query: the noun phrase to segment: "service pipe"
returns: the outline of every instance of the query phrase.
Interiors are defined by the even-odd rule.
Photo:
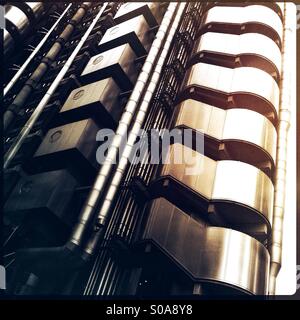
[[[48,103],[53,94],[68,71],[72,64],[75,58],[81,49],[87,39],[108,5],[108,2],[105,2],[89,27],[66,62],[53,82],[32,114],[11,146],[7,152],[4,157],[4,169],[8,168],[9,165],[21,146],[33,127],[39,117]],[[88,3],[89,7],[92,3]]]
[[[3,131],[5,134],[12,123],[13,123],[21,109],[22,109],[28,98],[35,87],[46,73],[50,67],[51,64],[56,58],[61,51],[64,45],[69,39],[74,31],[75,27],[83,18],[92,4],[91,2],[84,2],[80,7],[57,39],[52,46],[37,68],[26,82],[23,87],[17,95],[12,103],[5,112],[3,119],[4,120],[3,127]]]
[[[157,60],[165,39],[166,38],[178,4],[173,2],[171,2],[168,7],[151,47],[148,55],[137,80],[135,86],[126,106],[121,118],[115,135],[111,144],[108,149],[107,155],[102,165],[79,216],[78,221],[74,228],[69,241],[69,245],[81,246],[86,232],[91,222],[94,217],[94,213],[102,195],[103,195],[111,174],[114,167],[114,162],[122,145],[123,137],[125,137],[132,122],[134,116],[138,108],[139,102],[145,89]],[[99,225],[103,225],[105,221],[100,221]],[[141,110],[139,114],[139,118],[144,111]]]
[[[98,214],[96,225],[96,227],[86,246],[84,251],[89,254],[93,254],[102,235],[105,226],[108,223],[113,202],[122,181],[135,143],[141,128],[146,118],[151,101],[160,79],[163,66],[167,58],[170,47],[176,31],[178,27],[186,5],[186,2],[181,2],[170,29],[156,65],[147,88],[133,125],[128,137],[128,140],[122,153],[120,156],[120,160],[118,164],[108,189],[105,195],[104,200]]]
[[[275,179],[274,192],[273,225],[272,223],[272,238],[269,247],[271,256],[269,282],[268,291],[270,295],[275,295],[276,289],[276,279],[281,267],[282,255],[282,248],[283,226],[285,202],[286,190],[286,171],[287,159],[288,137],[290,122],[291,107],[293,96],[295,93],[295,87],[293,84],[292,76],[294,71],[294,67],[296,63],[294,54],[296,37],[295,38],[296,24],[296,14],[295,5],[291,3],[284,3],[284,24],[283,39],[282,62],[281,87],[280,94],[281,92],[279,111],[278,133],[277,144],[277,153]]]
[[[64,11],[56,21],[36,47],[17,72],[6,86],[3,93],[3,97],[5,97],[26,69],[29,64],[36,55],[40,50],[49,37],[58,25],[64,16],[65,16],[72,5],[72,3],[70,3],[66,8]]]

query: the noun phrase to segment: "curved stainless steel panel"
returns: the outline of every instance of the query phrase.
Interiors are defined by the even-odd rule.
[[[156,2],[127,2],[121,6],[114,17],[114,20],[116,24],[118,24],[133,18],[139,15],[143,15],[145,18],[150,27],[155,27],[160,21],[162,17],[162,13],[160,9],[160,3]]]
[[[177,106],[174,127],[190,128],[208,137],[205,141],[204,154],[216,160],[236,160],[245,162],[254,165],[271,176],[274,169],[276,157],[276,144],[277,134],[275,129],[270,121],[259,113],[246,109],[236,109],[224,110],[189,98]],[[221,142],[225,144],[225,151],[220,149]],[[271,161],[271,168],[265,168],[267,162]]]
[[[270,38],[258,33],[249,33],[238,35],[213,32],[207,32],[199,38],[196,50],[197,54],[203,51],[210,51],[215,53],[233,55],[238,59],[240,57],[240,62],[244,62],[241,56],[247,55],[247,59],[246,63],[254,65],[251,66],[260,68],[266,71],[274,72],[275,68],[278,79],[281,71],[281,52],[277,45]],[[252,55],[257,55],[266,59],[268,61],[259,61],[258,57]],[[271,63],[274,67],[272,68],[267,65]],[[241,66],[247,66],[246,64]]]
[[[186,80],[186,87],[193,86],[195,85],[205,89],[213,90],[210,95],[212,100],[218,95],[226,94],[228,98],[232,97],[228,103],[237,108],[245,108],[253,110],[267,116],[273,123],[276,122],[279,103],[279,88],[275,80],[270,75],[263,71],[256,68],[244,67],[234,69],[203,63],[199,63],[192,66]],[[215,105],[215,103],[210,104]]]
[[[271,9],[265,6],[261,5],[251,5],[243,7],[236,7],[234,6],[230,7],[220,6],[216,6],[212,8],[207,12],[207,16],[205,21],[205,25],[210,24],[216,22],[216,23],[241,24],[245,24],[250,22],[259,23],[266,25],[274,30],[277,34],[280,40],[282,39],[283,29],[283,25],[281,20],[279,16]]]
[[[145,55],[151,43],[151,37],[149,31],[149,26],[143,15],[139,15],[141,16],[136,17],[112,27],[107,30],[101,40],[98,46],[99,52],[103,52],[116,47],[124,44],[129,43],[132,48],[138,56]]]
[[[5,5],[5,20],[10,23],[6,25],[8,30],[4,30],[4,54],[6,58],[14,47],[14,46],[19,40],[18,34],[22,37],[26,36],[31,28],[30,28],[33,21],[29,21],[35,18],[38,19],[41,17],[45,10],[45,5],[41,2],[26,2],[21,4],[19,9],[18,4],[12,5]]]
[[[282,21],[283,19],[283,14],[284,10],[283,3],[279,2],[262,2],[258,3],[244,2],[220,2],[216,5],[221,6],[233,7],[232,6],[244,7],[256,5],[260,5],[265,6],[269,8],[275,12],[279,16]],[[213,3],[212,6],[214,6]]]
[[[181,144],[175,143],[169,147],[166,159],[170,158],[162,168],[160,176],[169,176],[173,177],[182,183],[189,186],[189,187],[202,195],[207,199],[211,199],[213,192],[215,175],[217,167],[217,162]]]
[[[233,227],[240,230],[246,230],[248,225],[264,226],[261,237],[266,237],[270,231],[271,227],[273,208],[272,209],[274,188],[270,179],[260,170],[251,165],[242,162],[226,160],[220,161],[215,161],[179,143],[175,143],[169,147],[165,163],[162,168],[159,178],[153,182],[151,191],[155,197],[164,195],[174,203],[178,205],[179,201],[184,208],[193,207],[193,203],[200,208],[200,205],[205,208],[202,201],[206,202],[206,211],[209,204],[214,204],[218,213],[222,218],[220,224]],[[162,183],[165,179],[167,181],[171,179],[171,184]],[[253,234],[256,232],[249,230],[247,233]],[[190,197],[193,191],[194,196]],[[182,158],[178,157],[182,153]]]
[[[16,28],[21,36],[24,36],[28,30],[29,26],[30,26],[30,22],[28,18],[24,12],[22,10],[15,6],[10,6],[8,11],[7,11],[5,15],[5,19],[11,22]]]
[[[212,198],[214,202],[225,201],[241,203],[246,206],[246,207],[239,210],[240,214],[245,216],[238,218],[249,224],[254,223],[247,206],[253,209],[271,224],[273,209],[273,200],[274,188],[270,179],[260,170],[252,166],[245,163],[236,161],[225,160],[223,161],[218,161],[214,183]],[[237,213],[231,210],[231,205],[222,204],[222,211],[225,217],[225,220],[234,220]]]
[[[2,31],[4,31],[3,35],[4,39],[3,43],[4,55],[6,56],[9,51],[13,48],[14,44],[15,43],[13,38],[9,32],[5,29]]]
[[[26,3],[31,9],[35,17],[36,18],[38,19],[44,11],[45,8],[43,3],[41,2],[26,2]]]
[[[240,232],[225,228],[215,227],[205,227],[202,223],[197,221],[186,214],[178,208],[172,205],[166,200],[161,198],[153,201],[150,210],[145,231],[142,237],[144,241],[150,240],[156,244],[166,254],[195,280],[204,283],[214,283],[237,290],[236,293],[244,293],[260,295],[266,294],[269,265],[269,254],[266,248],[259,242],[253,238]],[[219,293],[223,291],[221,286]]]

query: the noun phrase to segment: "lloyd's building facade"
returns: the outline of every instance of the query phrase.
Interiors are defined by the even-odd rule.
[[[4,99],[4,212],[4,260],[7,276],[7,291],[14,294],[59,294],[160,296],[241,294],[246,295],[275,295],[276,279],[281,266],[286,170],[287,139],[293,88],[292,77],[294,67],[295,17],[295,6],[288,3],[165,2],[117,3],[88,2],[71,4],[56,3],[6,3],[6,29],[4,33],[4,50],[6,61]],[[177,129],[180,134],[189,129],[195,138],[201,135],[204,145],[203,151],[176,140],[168,146],[167,153],[171,158],[180,150],[193,157],[197,174],[187,174],[188,164],[174,163],[128,162],[140,128],[147,132]],[[103,142],[97,134],[103,127],[115,132],[103,161],[96,161],[97,149]],[[125,147],[120,149],[122,138],[127,132],[128,138]],[[152,158],[150,149],[143,156],[144,160]],[[117,154],[117,163],[112,162]]]

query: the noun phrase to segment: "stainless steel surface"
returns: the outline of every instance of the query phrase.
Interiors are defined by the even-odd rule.
[[[63,17],[65,16],[72,5],[72,3],[68,5],[64,11],[51,27],[47,33],[39,43],[21,67],[10,81],[6,86],[4,89],[3,96],[5,96],[10,90],[23,73],[28,65],[36,55],[47,40],[52,33],[55,28],[56,28]],[[4,48],[10,47],[12,45],[8,42],[14,41],[13,40],[10,35],[5,29],[4,32]],[[37,5],[35,5],[33,9],[37,9]],[[37,4],[35,3],[27,3],[30,4]]]
[[[246,64],[242,66],[254,66],[266,71],[271,74],[274,73],[274,69],[276,69],[276,78],[281,73],[281,52],[279,48],[272,39],[266,36],[258,33],[249,33],[238,35],[213,32],[207,32],[200,37],[195,51],[198,53],[205,51],[221,54],[235,55],[237,60],[239,58],[239,63],[243,63],[244,59]],[[268,61],[273,64],[273,67],[269,66]],[[266,61],[259,60],[262,56]]]
[[[278,138],[277,143],[277,169],[275,179],[274,210],[272,239],[269,245],[271,256],[269,287],[269,295],[274,295],[276,292],[276,278],[281,268],[282,256],[283,225],[285,210],[286,182],[287,151],[288,143],[288,134],[290,125],[291,107],[296,95],[296,85],[293,79],[293,73],[295,72],[296,58],[294,51],[296,48],[296,8],[294,4],[290,3],[284,3],[284,26],[283,39],[282,68],[281,95],[279,110]]]
[[[186,4],[185,2],[179,4],[179,7],[173,22],[167,34],[167,38],[165,42],[148,85],[134,123],[130,132],[125,146],[121,153],[119,162],[103,201],[103,203],[98,213],[98,223],[106,225],[109,218],[109,214],[118,189],[125,174],[129,158],[134,148],[133,147],[146,117],[147,111],[150,106],[151,99],[158,84],[164,63],[167,57],[172,40],[177,29]],[[86,250],[88,253],[92,254],[95,249],[93,238],[87,245]],[[94,237],[97,238],[97,233]]]
[[[35,69],[9,105],[3,115],[3,131],[5,135],[8,130],[16,120],[17,116],[22,110],[29,97],[32,93],[34,89],[33,87],[39,84],[46,73],[49,69],[51,64],[57,57],[61,51],[63,47],[63,42],[68,40],[75,29],[75,25],[81,21],[86,14],[89,8],[93,4],[86,2],[88,3],[82,3],[78,8],[76,12],[73,16],[67,23],[64,29],[56,39],[44,57],[35,68]]]
[[[200,134],[205,134],[205,138],[204,154],[216,160],[233,160],[242,161],[254,165],[265,172],[271,177],[273,173],[276,157],[276,142],[277,134],[275,129],[271,122],[265,117],[258,113],[247,109],[236,109],[224,110],[192,99],[188,99],[181,103],[176,108],[176,113],[173,127],[191,128]],[[225,149],[221,148],[221,144],[225,144]]]
[[[114,127],[118,122],[123,109],[119,105],[119,99],[120,89],[112,78],[106,78],[106,79],[95,82],[79,88],[72,91],[60,111],[60,118],[64,118],[67,120],[76,121],[85,118],[91,118],[95,117],[104,127]]]
[[[57,88],[67,72],[71,66],[78,53],[82,47],[103,13],[109,3],[105,2],[83,36],[72,53],[59,73],[34,111],[31,116],[26,123],[19,134],[16,138],[4,157],[4,169],[8,167],[10,163],[18,151],[31,130],[49,101],[51,97]]]
[[[132,48],[138,56],[145,55],[148,50],[150,46],[152,41],[152,37],[149,31],[150,27],[144,17],[141,15],[134,18],[124,22],[112,27],[106,31],[104,35],[99,44],[98,49],[101,52],[106,51],[113,48],[126,43],[129,43]]]
[[[3,31],[3,48],[4,56],[6,56],[14,46],[15,43],[13,38],[9,32],[5,29]]]
[[[261,243],[249,236],[239,232],[230,229],[217,227],[207,227],[194,219],[179,209],[173,206],[166,200],[161,198],[153,201],[143,236],[143,240],[151,240],[181,268],[188,272],[195,282],[205,283],[213,283],[219,285],[217,292],[222,294],[222,286],[231,288],[235,290],[235,294],[244,293],[262,295],[266,294],[267,290],[269,260],[269,254],[267,250]]]
[[[42,14],[43,13],[45,8],[44,9],[44,5],[43,2],[26,2],[26,3],[31,9],[35,17],[35,18],[39,18]]]
[[[17,33],[22,37],[26,36],[31,27],[32,22],[28,19],[28,14],[16,6],[12,4],[13,5],[5,5],[5,20],[10,22]],[[45,5],[41,2],[25,2],[26,5],[29,11],[31,11],[34,17],[38,20],[42,15],[45,11]],[[4,44],[3,49],[4,47],[4,54],[6,58],[9,55],[14,47],[15,43],[13,39],[6,34],[7,30],[4,29]]]
[[[113,162],[117,155],[122,142],[122,139],[127,132],[132,122],[134,115],[138,109],[138,104],[141,98],[142,93],[157,61],[158,56],[165,41],[166,35],[177,7],[177,3],[170,3],[164,17],[160,27],[151,46],[150,50],[134,88],[132,93],[127,103],[124,113],[123,113],[113,140],[110,146],[106,157],[97,176],[85,203],[80,213],[78,222],[71,235],[70,241],[76,245],[82,245],[83,236],[88,226],[94,215],[94,212],[104,191],[114,167]]]
[[[205,21],[205,25],[216,23],[225,23],[229,25],[232,24],[239,24],[244,25],[251,22],[258,23],[265,25],[271,28],[276,32],[279,39],[282,39],[283,24],[279,16],[271,9],[265,6],[261,5],[250,5],[244,7],[216,6],[212,8],[207,12],[207,16]],[[260,28],[259,24],[256,28]],[[243,31],[243,29],[240,30]]]
[[[121,6],[114,17],[115,24],[119,24],[142,14],[151,28],[156,26],[161,21],[163,14],[162,10],[160,9],[161,5],[159,2],[127,2]]]
[[[86,66],[81,75],[81,81],[84,83],[89,83],[95,81],[102,80],[108,76],[112,76],[119,86],[125,90],[129,90],[132,86],[138,76],[137,72],[137,68],[135,64],[136,55],[129,44],[125,44],[120,46],[116,47],[99,54],[92,57]]]
[[[15,26],[16,30],[17,31],[18,31],[21,36],[24,36],[29,29],[30,23],[29,19],[23,11],[17,7],[12,5],[13,6],[9,6],[9,8],[5,15],[5,19],[9,21]]]
[[[231,226],[244,231],[248,224],[264,226],[268,229],[264,237],[269,233],[272,222],[273,200],[274,187],[270,179],[260,170],[251,165],[242,162],[226,160],[220,161],[215,161],[181,144],[176,143],[170,147],[165,159],[169,159],[167,163],[163,165],[158,180],[152,182],[151,189],[156,197],[160,196],[164,194],[169,200],[176,204],[180,201],[183,206],[195,208],[199,202],[207,211],[209,204],[215,204],[218,213],[223,220],[222,224]],[[174,186],[170,185],[171,190],[163,181],[172,178]],[[194,198],[189,201],[183,199],[189,199],[191,191],[194,192]],[[172,190],[184,190],[181,193],[178,191],[173,192]]]
[[[226,94],[228,99],[227,103],[230,107],[241,108],[245,108],[256,111],[266,116],[271,122],[276,123],[279,101],[279,88],[277,83],[270,75],[263,71],[256,68],[244,67],[234,69],[202,63],[198,63],[192,66],[186,81],[186,87],[198,85],[200,92],[202,88],[207,91],[207,89],[211,91],[207,100],[211,101],[210,104],[214,105],[214,99],[219,95],[221,96]]]

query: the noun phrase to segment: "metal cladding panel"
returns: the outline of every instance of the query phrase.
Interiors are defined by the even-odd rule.
[[[5,29],[3,31],[3,45],[4,55],[7,55],[9,51],[10,51],[12,47],[13,49],[14,43],[15,43],[13,38],[9,32]]]
[[[222,161],[219,161],[217,166],[212,197],[213,201],[231,201],[240,203],[257,211],[257,213],[262,215],[262,217],[271,223],[272,219],[274,187],[270,179],[260,170],[252,166],[242,162],[226,160]],[[223,212],[228,216],[233,215],[233,220],[235,213],[230,211],[230,203],[226,209],[224,204],[223,206]],[[244,216],[248,223],[251,223],[251,218],[249,215],[249,221],[247,216]]]
[[[111,77],[94,83],[92,83],[74,90],[71,93],[60,111],[58,122],[63,123],[80,120],[88,118],[95,118],[95,120],[103,126],[114,128],[119,120],[122,110],[119,105],[119,98],[120,89]]]
[[[35,18],[39,18],[44,11],[45,7],[44,9],[44,4],[41,2],[26,2],[26,3],[32,11],[35,17]]]
[[[150,34],[150,28],[143,15],[139,16],[119,24],[107,30],[101,40],[98,46],[98,51],[103,52],[113,48],[124,44],[129,43],[132,48],[137,56],[142,56],[146,54],[148,50],[149,46],[152,41]]]
[[[16,185],[13,191],[7,201],[4,210],[6,213],[6,218],[13,223],[22,223],[24,219],[33,219],[37,218],[38,220],[45,219],[45,223],[48,222],[58,223],[59,220],[61,224],[67,225],[71,225],[72,221],[69,220],[69,216],[66,210],[70,202],[76,187],[78,184],[74,178],[65,170],[61,170],[57,171],[54,171],[42,173],[30,176],[22,177]],[[40,218],[36,216],[41,216]]]
[[[265,226],[267,229],[265,236],[270,232],[273,212],[272,208],[274,189],[272,182],[267,175],[260,170],[251,165],[237,161],[215,161],[181,144],[176,143],[170,146],[165,159],[168,159],[163,166],[160,174],[150,187],[155,197],[165,196],[176,204],[180,202],[185,207],[192,205],[191,202],[200,203],[206,202],[206,208],[208,211],[208,205],[213,204],[221,210],[218,213],[222,219],[221,224],[244,230],[247,224],[261,226]],[[184,161],[180,162],[181,158],[176,158],[182,153]],[[162,181],[170,181],[167,185]],[[190,199],[188,202],[183,199]],[[193,193],[193,197],[189,196]]]
[[[130,2],[123,4],[119,9],[114,17],[114,20],[116,24],[118,24],[133,18],[140,15],[143,15],[151,28],[157,26],[161,19],[162,15],[162,13],[160,9],[160,3],[156,2]]]
[[[222,286],[234,288],[237,293],[245,293],[259,295],[266,295],[269,263],[269,254],[266,248],[259,242],[253,238],[239,232],[229,229],[217,227],[206,227],[176,207],[171,204],[166,200],[161,198],[153,201],[150,210],[145,231],[142,237],[143,240],[154,242],[157,246],[183,269],[192,276],[193,280],[208,283],[214,283]]]
[[[13,24],[18,32],[21,36],[25,35],[28,30],[29,30],[30,22],[28,18],[24,12],[22,10],[15,6],[9,6],[9,8],[5,15],[5,19]]]
[[[276,144],[277,134],[275,129],[270,121],[259,113],[246,109],[236,109],[224,110],[189,98],[177,106],[174,127],[190,128],[208,137],[206,138],[204,152],[207,156],[212,156],[211,149],[216,153],[213,158],[217,160],[233,160],[243,161],[256,166],[262,170],[266,161],[270,161],[274,171],[276,156]],[[226,152],[224,153],[220,148],[220,143],[225,143]],[[219,159],[214,158],[219,156]]]
[[[192,66],[186,80],[186,87],[197,86],[206,90],[211,90],[211,101],[218,95],[226,95],[228,98],[233,97],[230,102],[231,105],[238,108],[247,108],[258,112],[268,117],[272,122],[276,122],[279,103],[279,88],[277,83],[270,75],[263,71],[256,68],[248,67],[243,67],[234,69],[203,63],[198,63]]]
[[[195,51],[199,53],[203,51],[207,51],[216,53],[233,55],[240,58],[241,63],[249,64],[247,65],[250,66],[256,67],[271,73],[275,70],[277,75],[281,75],[281,52],[277,45],[270,38],[258,33],[249,33],[238,35],[213,32],[207,32],[200,37],[199,42]],[[267,61],[261,61],[254,55],[265,58]],[[270,68],[268,61],[274,65]]]
[[[137,71],[135,67],[135,59],[138,58],[128,43],[123,45],[116,47],[92,57],[86,66],[81,75],[81,79],[83,83],[89,83],[95,81],[101,80],[107,77],[113,77],[113,78],[122,90],[130,90],[137,76]]]
[[[195,151],[180,144],[176,143],[171,145],[166,156],[166,159],[171,159],[166,161],[166,164],[162,168],[161,172],[161,176],[171,176],[173,177],[182,183],[189,186],[192,189],[196,191],[208,199],[212,198],[213,187],[215,175],[217,164],[217,162]]]
[[[31,162],[31,166],[32,170],[52,170],[64,168],[68,168],[72,174],[82,182],[85,183],[90,183],[90,179],[93,179],[96,171],[99,166],[96,160],[96,151],[99,144],[96,140],[97,131],[101,128],[96,125],[92,119],[87,119],[50,129],[47,133],[43,141],[36,152]],[[81,175],[83,171],[85,175]]]
[[[263,24],[273,29],[277,34],[279,39],[282,40],[283,28],[283,24],[279,16],[272,9],[262,5],[251,5],[243,7],[216,6],[207,11],[207,15],[205,20],[205,24],[218,23],[236,24],[259,23]]]

